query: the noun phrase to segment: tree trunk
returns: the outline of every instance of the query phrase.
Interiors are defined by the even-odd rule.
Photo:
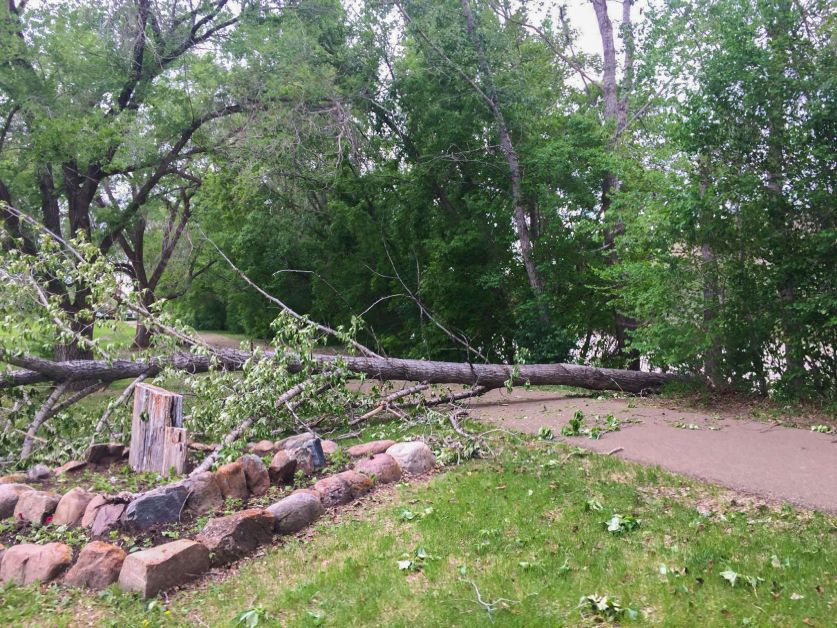
[[[508,385],[566,385],[595,390],[611,390],[635,393],[659,390],[665,383],[686,380],[686,376],[668,373],[657,373],[566,364],[537,364],[516,366],[499,364],[476,364],[389,358],[373,358],[350,356],[316,355],[315,359],[319,371],[334,370],[336,361],[341,360],[352,377],[363,375],[377,379],[426,382],[430,384],[456,384],[494,388]],[[4,356],[4,361],[30,370],[7,373],[0,381],[0,389],[39,381],[98,380],[104,382],[137,377],[146,371],[151,377],[167,366],[192,373],[209,371],[212,358],[188,353],[177,353],[165,359],[146,361],[112,360],[93,360],[62,363],[31,357]],[[230,349],[218,351],[214,357],[226,370],[241,370],[251,353]],[[293,373],[301,372],[302,366],[298,360],[290,360],[287,369]],[[265,353],[267,359],[272,353]]]
[[[522,173],[517,152],[513,144],[506,119],[501,108],[498,95],[493,83],[490,68],[483,44],[477,29],[475,17],[468,0],[460,0],[466,22],[467,31],[476,52],[484,86],[484,99],[489,107],[497,125],[501,149],[505,157],[510,175],[510,182],[513,210],[513,221],[518,239],[520,243],[521,256],[530,286],[536,297],[542,295],[545,289],[542,278],[534,260],[532,240],[522,197]],[[548,319],[545,310],[541,307],[541,316],[545,323]]]
[[[620,101],[617,89],[617,58],[613,28],[605,0],[592,0],[602,44],[603,56],[602,81],[605,120],[615,124],[612,146],[615,146],[618,138],[627,126],[628,100],[626,93]],[[614,312],[614,327],[618,354],[627,359],[627,367],[632,370],[640,370],[640,356],[636,350],[625,351],[628,340],[628,332],[636,326],[636,321],[618,312]],[[614,173],[608,171],[603,174],[601,201],[601,214],[605,218],[609,212],[612,195],[619,190],[620,182]],[[615,245],[616,237],[624,232],[624,225],[620,219],[612,228],[604,228],[604,246],[608,252],[607,263],[614,266],[618,261]],[[626,39],[624,68],[626,76],[629,80],[633,70],[632,42]],[[623,0],[623,25],[628,39],[631,26],[630,11],[632,0]]]

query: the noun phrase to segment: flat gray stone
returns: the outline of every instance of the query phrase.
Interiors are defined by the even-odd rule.
[[[179,521],[189,492],[188,483],[182,482],[157,488],[142,494],[134,499],[128,506],[125,512],[124,520],[144,529],[158,524]]]

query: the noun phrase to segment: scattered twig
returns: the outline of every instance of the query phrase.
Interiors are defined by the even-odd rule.
[[[252,424],[255,417],[251,416],[243,421],[227,434],[221,443],[215,447],[213,451],[208,455],[204,459],[190,474],[192,477],[209,469],[219,456],[222,449],[237,440]],[[304,390],[306,382],[300,382],[289,389],[278,398],[276,402],[276,406],[281,406],[300,394]]]
[[[365,421],[388,409],[393,410],[390,404],[397,400],[425,390],[430,387],[427,382],[422,382],[414,386],[397,391],[385,397],[379,405],[362,415],[350,421],[348,425],[353,426]]]
[[[609,456],[614,455],[624,450],[624,447],[617,447],[607,452],[608,457]]]
[[[471,585],[475,591],[477,603],[487,612],[490,621],[494,621],[493,614],[498,610],[508,608],[509,605],[514,604],[519,604],[519,601],[512,600],[504,598],[498,598],[492,601],[484,600],[479,589],[474,581],[467,579],[461,579],[462,581]]]

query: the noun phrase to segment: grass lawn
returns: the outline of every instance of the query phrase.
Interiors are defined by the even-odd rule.
[[[833,626],[837,611],[837,518],[820,514],[760,507],[745,499],[731,504],[729,493],[664,472],[546,442],[507,443],[497,459],[469,462],[423,483],[406,484],[374,494],[364,505],[323,520],[306,539],[287,539],[227,577],[149,603],[113,590],[97,595],[62,590],[7,587],[0,589],[0,618],[8,625],[235,625],[239,619],[251,621],[244,625],[355,626],[553,626],[604,623],[660,624],[677,626],[796,625]],[[579,598],[592,594],[610,596],[620,607],[602,605],[604,610],[579,609]],[[622,531],[609,532],[604,522],[622,514]]]

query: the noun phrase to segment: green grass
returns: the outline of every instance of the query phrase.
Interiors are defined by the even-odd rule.
[[[150,604],[112,590],[99,595],[60,590],[7,587],[0,589],[0,618],[8,624],[187,625],[231,626],[248,609],[260,625],[326,626],[553,626],[594,624],[595,618],[578,610],[579,597],[591,594],[610,595],[632,614],[605,621],[678,626],[779,625],[834,625],[837,596],[837,519],[820,514],[733,505],[718,490],[670,474],[604,456],[581,455],[562,445],[538,443],[506,448],[497,460],[472,462],[435,477],[428,485],[405,485],[368,501],[364,508],[342,513],[336,524],[326,517],[309,540],[288,539],[220,582],[204,584]],[[639,527],[617,534],[608,532],[602,523],[617,513],[639,519]],[[739,574],[734,587],[720,575],[729,569]],[[495,603],[491,612],[478,603],[475,584],[484,602]],[[409,569],[399,569],[399,561],[411,561]]]

